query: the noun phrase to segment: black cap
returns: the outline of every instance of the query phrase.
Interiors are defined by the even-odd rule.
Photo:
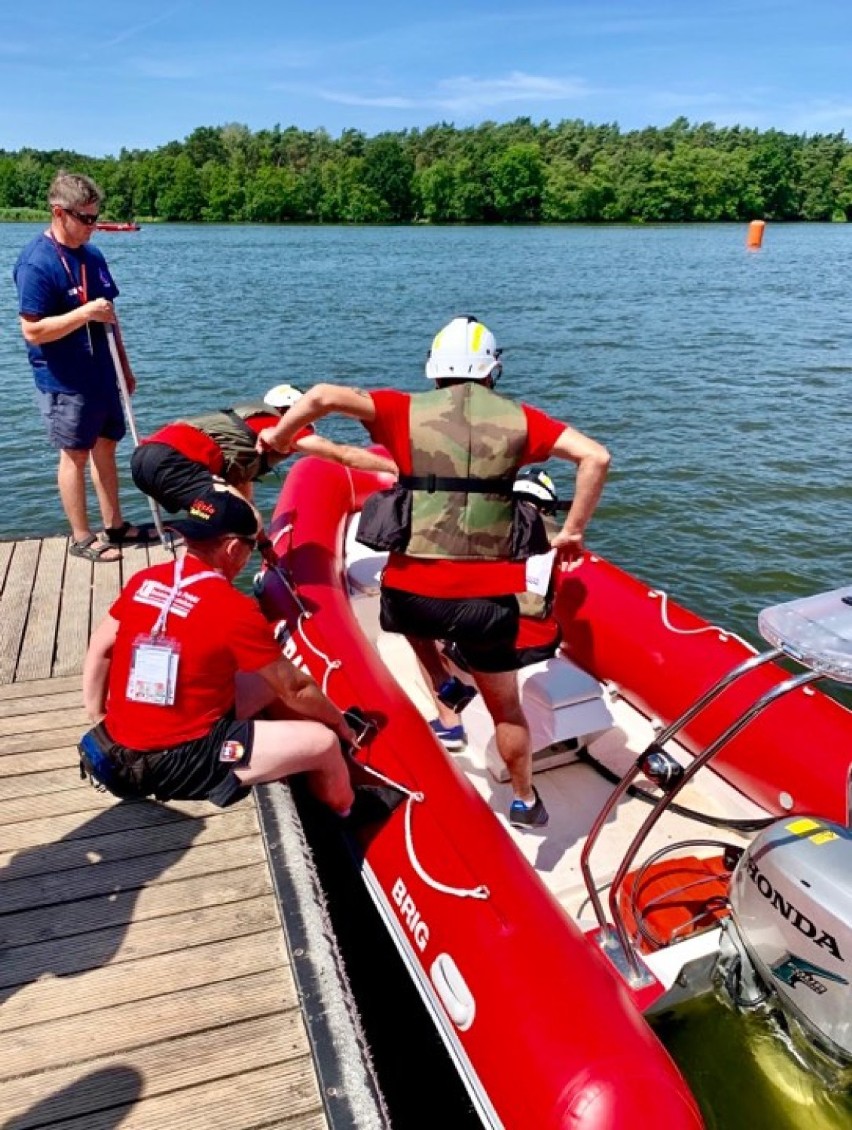
[[[193,500],[187,509],[188,517],[170,521],[168,527],[189,540],[204,541],[229,535],[251,538],[257,537],[259,525],[255,509],[245,500],[228,490],[218,490],[214,488],[204,492]]]

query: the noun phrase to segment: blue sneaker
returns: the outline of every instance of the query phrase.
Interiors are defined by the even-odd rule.
[[[437,697],[441,703],[456,713],[461,713],[477,694],[476,688],[464,683],[455,676],[451,676],[441,685],[437,692]]]
[[[521,828],[542,827],[548,823],[549,815],[536,789],[533,787],[535,802],[532,806],[528,806],[518,798],[513,799],[509,809],[509,822],[512,826]]]
[[[464,727],[460,724],[450,727],[445,727],[437,717],[429,722],[430,727],[447,750],[453,752],[461,751],[466,747],[467,739]]]

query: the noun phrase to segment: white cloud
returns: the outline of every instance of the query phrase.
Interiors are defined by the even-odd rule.
[[[399,109],[432,109],[463,114],[472,114],[514,102],[533,103],[556,101],[574,101],[588,97],[592,91],[581,78],[554,78],[515,71],[504,77],[476,78],[469,76],[459,76],[439,81],[432,91],[417,98],[398,95],[370,95],[326,88],[303,91],[327,101],[345,105]]]
[[[463,112],[473,112],[495,106],[515,102],[572,101],[587,97],[592,91],[581,78],[553,78],[514,71],[505,77],[481,79],[463,76],[440,81],[437,86],[437,95],[432,103],[442,108]]]

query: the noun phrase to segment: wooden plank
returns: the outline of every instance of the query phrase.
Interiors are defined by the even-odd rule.
[[[309,1062],[304,1058],[292,1064],[275,1065],[231,1078],[213,1080],[208,1083],[122,1106],[113,1107],[61,1122],[62,1130],[130,1130],[200,1130],[321,1130],[327,1125],[316,1084],[313,1079]],[[136,1088],[141,1090],[142,1078],[126,1066],[123,1071],[136,1080]],[[32,1126],[32,1122],[16,1123],[13,1128]]]
[[[269,969],[172,994],[167,993],[145,999],[119,1003],[111,1008],[62,1017],[49,1025],[27,1024],[3,1039],[4,1053],[0,1060],[0,1081],[33,1071],[33,1064],[44,1070],[119,1052],[126,1056],[135,1048],[251,1018],[282,1013],[298,1005],[289,970]],[[166,1119],[164,1125],[171,1127],[173,1123]]]
[[[50,678],[34,680],[20,683],[11,684],[0,687],[0,702],[9,702],[15,699],[30,696],[51,695],[57,693],[62,693],[80,687],[80,676],[78,674],[61,677],[54,676]]]
[[[223,810],[221,815],[209,816],[192,821],[190,817],[180,823],[157,824],[136,833],[126,830],[67,842],[62,840],[31,848],[25,852],[0,853],[0,868],[14,868],[14,878],[56,873],[78,868],[84,860],[94,864],[120,859],[125,860],[155,852],[180,849],[190,842],[194,845],[221,843],[255,834],[259,831],[256,811],[250,804]]]
[[[13,697],[0,694],[0,719],[17,718],[30,730],[39,725],[42,715],[60,710],[82,709],[80,678],[74,677],[73,685],[68,689],[52,694],[23,693]],[[21,690],[33,684],[10,684]]]
[[[21,771],[17,774],[0,774],[0,803],[4,800],[38,796],[51,792],[60,792],[70,789],[76,789],[81,783],[76,760],[65,755],[61,767],[37,772],[31,764],[21,763],[21,758],[0,758],[0,764],[13,760],[19,763]]]
[[[226,939],[124,963],[100,965],[86,973],[69,979],[47,978],[31,982],[6,999],[0,1012],[0,1031],[10,1034],[25,1028],[64,1018],[112,1008],[127,1002],[174,995],[186,990],[226,982],[258,972],[283,970],[287,966],[286,951],[280,928],[272,929],[242,937]]]
[[[42,541],[32,593],[31,604],[14,678],[16,682],[49,676],[52,668],[59,614],[60,599],[66,559],[64,539],[54,538]]]
[[[61,747],[75,748],[82,732],[79,724],[51,731],[35,730],[31,733],[18,733],[4,737],[0,737],[0,756],[8,753],[15,754],[25,752],[29,750],[40,750],[53,749]]]
[[[195,909],[165,918],[124,926],[111,927],[103,931],[5,949],[0,969],[0,988],[20,987],[36,981],[43,976],[58,977],[76,975],[96,969],[103,953],[111,953],[110,966],[179,950],[184,950],[279,928],[280,924],[274,900],[265,895],[248,900],[199,910]]]
[[[24,626],[28,614],[40,544],[39,540],[16,541],[7,573],[7,578],[0,601],[0,684],[13,682]]]
[[[23,753],[0,756],[0,778],[8,776],[15,776],[30,772],[37,773],[44,771],[77,766],[77,751],[72,747],[65,745],[53,750],[33,751],[27,751]]]
[[[74,787],[70,787],[60,793],[51,793],[20,798],[12,798],[0,802],[0,850],[9,850],[10,846],[6,839],[6,835],[16,823],[61,815],[76,814],[80,820],[91,814],[101,812],[105,807],[118,803],[111,794],[98,791],[87,782],[81,781],[78,773],[76,779],[72,777]],[[74,772],[69,766],[69,774]]]
[[[61,914],[53,907],[45,907],[0,917],[0,945],[11,947],[83,933],[90,933],[114,925],[126,924],[131,918],[135,924],[149,919],[158,919],[187,910],[226,904],[272,892],[267,864],[263,862],[251,866],[153,886],[128,894],[118,894],[113,898],[92,899],[90,903],[69,903],[62,907]]]
[[[24,715],[16,714],[9,717],[0,717],[0,737],[5,737],[44,731],[66,728],[72,725],[80,725],[80,733],[86,727],[87,718],[83,709],[79,692],[72,700],[71,705],[51,706],[41,711]]]
[[[11,560],[15,544],[13,540],[12,541],[0,542],[0,595],[4,590],[9,564]]]
[[[246,1020],[199,1034],[184,1035],[135,1050],[130,1060],[122,1054],[87,1061],[84,1067],[74,1065],[4,1082],[0,1098],[0,1119],[22,1118],[14,1126],[19,1130],[86,1115],[119,1104],[135,1104],[141,1100],[206,1083],[212,1078],[220,1078],[305,1057],[308,1049],[302,1021],[297,1011]],[[20,1117],[38,1103],[38,1116]],[[174,1124],[168,1115],[163,1124],[169,1128]]]
[[[162,1130],[163,1124],[178,1130],[270,1130],[319,1130],[327,1125],[318,1091],[308,1063],[302,1061],[250,1072],[233,1082],[217,1080],[207,1085],[152,1099],[134,1106],[119,1108],[90,1116],[89,1121],[77,1119],[62,1124],[62,1130],[114,1130],[116,1117],[121,1117],[121,1130]]]
[[[60,606],[53,674],[61,677],[82,672],[82,663],[89,637],[91,616],[91,593],[94,568],[109,569],[106,564],[97,565],[82,558],[69,556],[67,560]]]
[[[116,831],[130,832],[134,829],[151,827],[170,822],[180,823],[185,817],[198,818],[221,812],[207,802],[171,802],[167,805],[153,801],[113,803],[104,798],[104,808],[88,819],[83,819],[79,813],[31,820],[0,829],[0,851],[18,851],[61,840],[71,842],[75,840]]]
[[[101,622],[111,606],[118,597],[121,586],[121,575],[120,568],[104,567],[94,569],[92,595],[91,626],[92,631]],[[130,551],[129,547],[122,551],[124,555]]]
[[[160,543],[148,545],[148,551],[149,561],[151,565],[160,564],[174,560],[175,556],[171,550],[164,549]]]
[[[129,547],[124,552],[122,563],[122,588],[135,574],[149,567],[149,550],[144,546]]]
[[[99,860],[91,861],[81,854],[80,859],[82,866],[56,874],[16,876],[14,861],[4,875],[3,900],[4,915],[41,906],[59,906],[65,903],[102,897],[111,899],[122,898],[131,902],[141,887],[163,881],[167,872],[169,882],[202,874],[213,874],[246,866],[265,859],[262,842],[257,835],[229,841],[226,848],[217,843],[201,845],[190,850],[198,825],[188,823],[182,826],[185,836],[184,843],[170,850],[127,859]]]

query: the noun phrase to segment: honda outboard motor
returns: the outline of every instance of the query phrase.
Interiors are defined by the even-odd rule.
[[[818,818],[796,816],[782,819],[758,835],[741,858],[732,878],[730,892],[735,947],[752,965],[758,980],[774,992],[782,1008],[794,1016],[835,1059],[852,1062],[852,833],[847,828]],[[753,983],[752,970],[743,970],[746,984]]]

